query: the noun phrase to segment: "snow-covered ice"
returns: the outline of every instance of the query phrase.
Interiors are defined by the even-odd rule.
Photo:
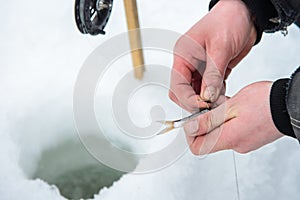
[[[74,85],[79,71],[84,61],[97,46],[116,35],[127,30],[122,1],[115,1],[113,11],[104,36],[91,37],[81,35],[75,25],[73,13],[74,2],[54,0],[50,2],[43,2],[35,0],[26,1],[10,1],[3,3],[0,8],[0,15],[3,22],[0,37],[1,50],[0,57],[0,90],[1,94],[0,107],[1,111],[0,120],[0,200],[30,199],[34,200],[47,199],[51,200],[64,199],[56,185],[49,184],[51,177],[69,170],[83,169],[94,164],[92,158],[82,153],[73,118],[72,99]],[[195,157],[188,150],[183,156],[168,167],[152,173],[140,174],[129,173],[124,175],[110,187],[95,192],[94,199],[190,199],[237,199],[237,195],[232,151],[220,152],[203,158]],[[300,189],[300,149],[297,141],[285,137],[258,150],[245,155],[236,154],[236,160],[241,200],[264,199],[299,199]],[[290,26],[288,36],[283,37],[280,33],[265,35],[262,40],[233,72],[228,82],[228,95],[232,95],[245,86],[258,80],[273,80],[283,77],[288,77],[300,63],[300,30],[295,26]],[[183,33],[207,12],[208,1],[195,1],[163,0],[159,2],[147,1],[138,1],[140,17],[141,27],[161,28]],[[146,101],[146,108],[141,110],[142,105],[138,105],[131,116],[136,123],[149,123],[149,108],[165,95],[167,97],[166,91],[162,90],[153,98],[146,100],[142,93],[135,99]],[[121,137],[119,142],[134,151],[154,150],[170,140],[171,136],[159,142],[148,141],[140,145]],[[172,66],[172,54],[149,51],[146,52],[146,63]],[[125,68],[131,67],[130,55],[114,63]],[[165,98],[161,103],[176,114],[178,108]],[[106,122],[109,127],[106,134],[115,134],[116,129],[108,118]],[[60,153],[55,152],[62,146],[66,147]],[[100,105],[99,110],[106,108],[106,105]],[[49,152],[55,153],[49,157]],[[133,166],[137,162],[132,160]],[[119,75],[116,71],[115,78]]]

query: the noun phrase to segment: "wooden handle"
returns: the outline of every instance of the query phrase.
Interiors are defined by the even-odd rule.
[[[136,2],[136,0],[124,0],[124,4],[127,22],[128,29],[129,33],[129,38],[131,50],[132,59],[134,70],[134,74],[137,79],[142,79],[144,70],[144,60],[142,47],[141,36],[139,26],[138,12]]]

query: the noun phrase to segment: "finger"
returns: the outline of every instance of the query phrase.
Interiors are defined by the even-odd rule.
[[[200,136],[195,137],[193,141],[189,144],[190,149],[194,155],[204,155],[220,151],[234,148],[233,143],[227,136],[230,134],[230,125],[228,125],[231,121],[227,122],[221,126],[215,129],[208,134],[207,134]]]
[[[191,112],[197,111],[199,108],[206,107],[206,103],[202,102],[204,101],[199,101],[199,95],[195,89],[194,88],[198,87],[195,84],[199,83],[198,88],[200,88],[200,79],[199,75],[195,77],[193,77],[193,72],[194,74],[193,68],[191,68],[190,63],[188,63],[184,60],[181,58],[176,57],[174,60],[174,64],[171,75],[171,83],[170,87],[169,96],[175,103],[187,110]]]
[[[233,108],[227,107],[227,103],[223,103],[223,104],[208,112],[201,115],[194,119],[189,121],[184,124],[184,130],[187,135],[193,136],[197,136],[204,135],[219,127],[221,125],[227,121],[235,117],[237,114],[236,110]]]
[[[221,92],[225,75],[225,72],[228,64],[231,58],[228,52],[227,54],[223,49],[218,49],[216,50],[212,50],[212,53],[208,52],[207,61],[206,67],[203,75],[201,87],[201,97],[205,100],[213,102],[217,100]]]
[[[201,71],[203,75],[205,65],[204,62],[206,57],[204,48],[190,37],[187,33],[179,39],[176,44],[174,50],[174,62],[172,70],[171,79],[171,83],[169,95],[172,100],[180,106],[184,108],[189,111],[197,111],[199,108],[207,106],[203,101],[199,101],[200,86],[202,79]]]
[[[219,97],[215,102],[211,103],[211,107],[209,108],[215,108],[224,103],[230,98],[226,96],[225,97],[226,89],[226,83],[224,80],[223,84],[223,88],[222,89]]]

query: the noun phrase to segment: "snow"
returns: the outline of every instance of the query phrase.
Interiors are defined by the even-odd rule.
[[[91,37],[80,34],[76,27],[73,14],[74,1],[59,1],[43,2],[35,0],[26,1],[10,1],[0,6],[0,15],[3,20],[0,41],[1,46],[0,55],[0,90],[1,94],[0,107],[1,111],[0,120],[0,200],[37,199],[64,199],[56,186],[34,176],[39,168],[39,163],[46,151],[54,149],[68,141],[76,143],[78,139],[73,113],[73,91],[77,76],[84,61],[96,47],[116,35],[126,31],[126,24],[122,1],[115,1],[113,11],[104,36]],[[232,155],[232,151],[226,151],[203,157],[195,157],[188,151],[166,167],[151,173],[137,174],[133,172],[124,175],[109,188],[104,188],[95,195],[94,199],[193,199],[237,199],[237,192]],[[285,137],[258,150],[245,155],[236,154],[241,200],[256,199],[299,199],[300,149],[296,140]],[[299,64],[300,39],[299,30],[296,26],[290,26],[288,36],[283,37],[280,33],[265,35],[262,40],[232,73],[228,83],[228,95],[233,95],[241,88],[253,82],[261,80],[273,80],[283,77],[288,77]],[[163,0],[158,3],[151,1],[138,1],[140,17],[141,27],[161,28],[183,33],[207,12],[208,1],[177,0],[171,1]],[[133,122],[142,126],[148,125],[151,121],[150,111],[155,104],[166,108],[165,113],[169,118],[180,114],[180,110],[167,99],[166,89],[160,89],[153,98],[147,100],[142,90],[132,97],[133,102],[129,102],[130,116]],[[170,136],[138,142],[128,139],[124,136],[116,138],[119,132],[110,117],[106,117],[105,132],[112,135],[112,140],[117,141],[131,151],[152,153],[174,141],[174,136]],[[171,66],[172,54],[151,50],[146,50],[146,63]],[[116,80],[131,67],[130,56],[126,56],[113,64],[122,69],[112,77]],[[103,110],[108,108],[105,103],[96,108],[101,111],[96,116],[107,115]],[[110,87],[104,88],[107,96],[102,102],[109,102]],[[157,88],[150,87],[146,92],[153,93]],[[77,165],[74,158],[69,165]],[[144,107],[141,101],[146,102]]]

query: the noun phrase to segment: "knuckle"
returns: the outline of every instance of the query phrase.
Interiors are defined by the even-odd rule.
[[[211,68],[207,68],[204,74],[205,77],[209,77],[209,80],[214,82],[218,82],[219,84],[223,83],[223,77],[221,72],[219,68],[218,69],[217,64],[214,64],[209,67]],[[220,81],[221,79],[222,81]]]
[[[205,114],[200,117],[199,118],[199,124],[197,134],[199,135],[203,135],[210,132],[212,130],[213,124],[212,120],[211,115]]]
[[[247,147],[239,145],[236,147],[232,149],[241,154],[245,154],[250,152],[250,151]]]
[[[249,152],[249,151],[242,149],[237,149],[239,150],[234,150],[237,152],[241,154],[245,154]]]
[[[213,127],[213,119],[212,114],[206,114],[208,115],[204,115],[204,120],[205,122],[204,125],[205,130],[206,128],[205,132],[209,132]]]
[[[212,77],[213,79],[214,77],[213,81],[214,80],[220,84],[223,84],[223,78],[222,73],[221,73],[219,68],[217,67],[215,67],[214,70],[213,70],[209,72]],[[222,80],[222,82],[219,81]]]
[[[182,35],[176,42],[173,48],[173,52],[176,53],[181,47],[182,49],[182,47],[184,43],[184,39]]]

